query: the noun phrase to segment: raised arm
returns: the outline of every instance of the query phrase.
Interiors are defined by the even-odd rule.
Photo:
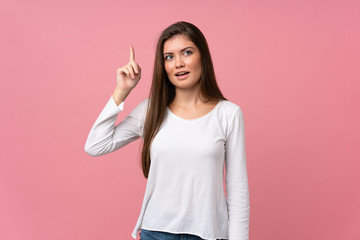
[[[244,117],[239,106],[234,115],[232,125],[230,126],[226,144],[226,157],[225,161],[226,175],[225,182],[226,180],[227,203],[229,218],[229,240],[249,240],[249,221],[250,211],[249,194],[246,159],[245,146]]]
[[[128,64],[117,70],[117,84],[115,90],[91,129],[85,144],[85,152],[92,156],[100,156],[114,151],[139,138],[142,134],[144,117],[146,113],[147,103],[147,99],[143,100],[137,107],[116,126],[115,125],[116,119],[119,112],[123,111],[125,100],[132,90],[138,83],[141,77],[141,68],[135,61],[135,53],[133,47],[130,45],[130,59]]]
[[[125,146],[131,142],[134,141],[143,136],[143,128],[147,107],[148,98],[139,103],[119,124],[115,126],[116,119],[119,113],[123,110],[125,102],[122,102],[118,107],[112,95],[92,127],[88,136],[85,146],[85,152],[92,156],[99,156],[107,154]]]

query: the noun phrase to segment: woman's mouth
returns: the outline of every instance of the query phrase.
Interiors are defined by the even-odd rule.
[[[180,72],[179,72],[174,75],[179,79],[184,79],[188,76],[190,72],[184,71]]]

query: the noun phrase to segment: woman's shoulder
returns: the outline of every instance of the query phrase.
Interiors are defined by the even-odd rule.
[[[138,105],[138,106],[143,108],[148,106],[149,98],[147,98],[149,97],[145,98],[141,100],[140,101]]]
[[[232,115],[232,116],[238,112],[238,111],[242,113],[241,106],[236,103],[229,100],[221,100],[221,107],[222,111],[226,114]]]
[[[221,109],[222,114],[221,115],[223,129],[225,130],[225,136],[229,136],[231,129],[234,124],[242,122],[244,118],[242,110],[239,104],[236,103],[229,100],[223,100],[221,104],[222,104],[220,109]]]
[[[138,119],[144,120],[147,110],[149,99],[150,98],[144,98],[140,100],[136,106],[130,113],[129,115]]]

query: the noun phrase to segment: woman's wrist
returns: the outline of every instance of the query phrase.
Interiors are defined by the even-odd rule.
[[[114,93],[113,91],[112,98],[113,96],[115,103],[116,101],[116,105],[120,105],[120,103],[124,101],[128,95],[129,95],[130,91],[124,90],[123,89],[115,88]]]

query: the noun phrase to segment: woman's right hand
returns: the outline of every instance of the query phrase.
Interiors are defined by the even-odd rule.
[[[131,45],[130,48],[130,60],[127,65],[117,69],[117,84],[116,89],[124,91],[129,92],[136,86],[139,81],[141,77],[141,69],[139,65],[135,62],[135,54],[134,49]]]

